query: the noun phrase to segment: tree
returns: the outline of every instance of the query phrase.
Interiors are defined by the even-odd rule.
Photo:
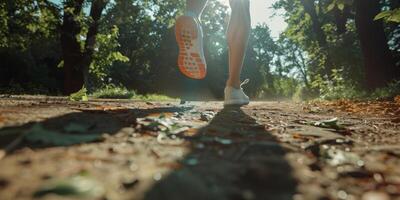
[[[99,21],[103,11],[110,0],[92,0],[91,5],[88,22],[85,23],[83,10],[84,4],[84,0],[66,0],[64,3],[64,10],[63,23],[61,29],[61,44],[65,76],[64,85],[64,91],[67,95],[80,90],[85,84],[88,88],[89,82],[88,78],[89,72],[89,67],[92,61],[96,42],[96,38],[99,27]]]
[[[273,62],[277,54],[279,54],[279,50],[277,45],[273,39],[271,35],[269,27],[265,24],[261,24],[253,28],[249,45],[253,49],[255,56],[256,64],[260,69],[260,73],[265,81],[260,85],[264,85],[266,82],[266,87],[270,93],[275,93],[274,88],[274,77],[272,73],[272,68]]]
[[[306,13],[310,16],[312,24],[312,28],[315,36],[316,41],[317,41],[323,55],[320,55],[326,58],[325,59],[325,74],[329,77],[330,77],[332,72],[333,66],[329,52],[329,49],[326,35],[322,28],[322,24],[320,20],[321,18],[318,14],[316,8],[314,0],[300,0],[303,6]],[[318,3],[321,4],[321,2]]]
[[[355,0],[356,15],[355,20],[363,54],[365,71],[365,80],[367,89],[372,90],[378,88],[387,86],[388,83],[394,79],[400,77],[399,69],[396,67],[387,42],[387,38],[385,33],[383,24],[381,20],[375,21],[374,17],[380,13],[380,0],[370,0],[366,1],[362,0]]]
[[[18,87],[25,90],[56,91],[59,86],[56,79],[61,79],[59,71],[56,66],[60,58],[58,45],[59,11],[56,5],[46,0],[5,0],[0,3],[0,58],[3,62],[0,66],[0,85],[8,87]]]
[[[300,79],[298,80],[302,80],[307,89],[311,89],[311,84],[309,79],[310,73],[308,68],[307,57],[306,52],[302,51],[299,46],[288,38],[281,36],[278,41],[279,46],[278,47],[278,55],[282,58],[278,60],[285,60],[278,66],[288,73],[292,72],[293,74],[294,72],[294,77]]]

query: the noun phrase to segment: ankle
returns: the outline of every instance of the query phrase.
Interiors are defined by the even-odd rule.
[[[239,80],[239,83],[238,81],[234,81],[228,80],[226,84],[226,87],[231,87],[236,89],[240,89],[241,88],[240,85],[241,84]]]

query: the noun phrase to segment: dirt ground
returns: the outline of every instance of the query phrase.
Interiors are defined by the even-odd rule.
[[[0,96],[0,200],[43,199],[47,200],[72,199],[126,200],[138,199],[153,200],[202,200],[209,199],[222,200],[226,199],[239,200],[327,200],[331,199],[366,200],[400,200],[400,115],[375,112],[351,112],[334,104],[320,104],[281,102],[253,102],[248,106],[223,108],[222,102],[151,102],[112,100],[95,100],[87,102],[72,102],[60,97],[22,96]]]

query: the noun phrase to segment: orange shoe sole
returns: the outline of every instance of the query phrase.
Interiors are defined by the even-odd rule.
[[[182,16],[177,19],[175,28],[176,40],[179,47],[178,66],[181,72],[186,76],[193,79],[204,79],[206,75],[206,63],[203,52],[202,41],[201,34],[197,23],[193,17],[186,16]]]

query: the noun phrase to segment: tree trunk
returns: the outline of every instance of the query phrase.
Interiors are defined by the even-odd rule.
[[[307,89],[311,89],[311,87],[310,83],[308,79],[308,72],[307,67],[306,60],[301,51],[296,47],[295,53],[296,51],[299,59],[300,59],[301,63],[299,63],[296,59],[296,63],[303,77],[304,82],[307,88]]]
[[[343,11],[339,9],[336,7],[333,12],[334,12],[335,21],[337,34],[340,35],[341,35],[347,32],[347,26],[346,28],[347,22],[347,21],[349,18],[351,11],[349,7],[347,5],[343,10]]]
[[[88,81],[89,67],[92,61],[96,40],[96,36],[98,32],[98,25],[102,13],[109,0],[93,0],[92,2],[90,14],[91,20],[83,50],[80,43],[76,37],[81,33],[82,25],[74,19],[81,14],[84,0],[67,0],[64,5],[64,10],[63,23],[61,29],[61,44],[64,63],[64,92],[68,95],[80,90],[85,85],[87,85]],[[70,8],[74,9],[70,12],[65,11]]]
[[[64,7],[63,23],[61,29],[61,34],[60,38],[61,42],[62,53],[64,64],[64,92],[68,95],[75,92],[80,90],[82,88],[84,81],[83,75],[80,68],[80,63],[82,59],[82,55],[80,43],[76,39],[77,35],[81,32],[82,28],[81,24],[75,20],[75,17],[81,14],[84,0],[69,0],[65,2]],[[72,11],[68,12],[67,10],[72,8]]]
[[[355,0],[356,14],[355,20],[364,59],[365,77],[366,88],[370,90],[386,86],[392,80],[399,77],[399,69],[396,68],[392,55],[387,42],[387,38],[385,34],[383,24],[381,20],[375,22],[374,18],[380,11],[380,0]]]

